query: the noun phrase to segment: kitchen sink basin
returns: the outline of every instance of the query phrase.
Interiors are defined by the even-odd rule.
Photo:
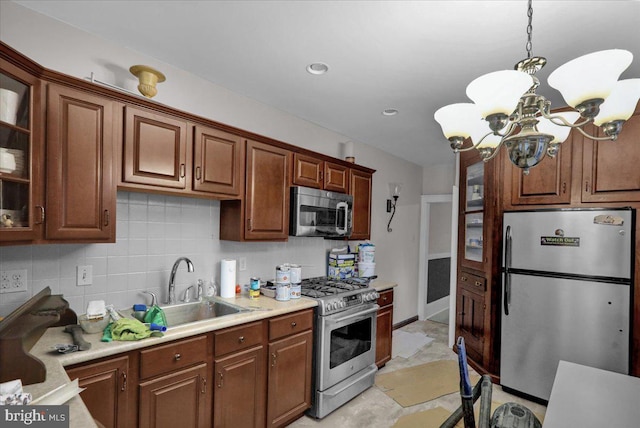
[[[192,302],[162,307],[166,317],[168,327],[173,327],[184,324],[217,318],[242,312],[248,312],[250,310],[224,302],[213,300],[205,300],[201,302]]]

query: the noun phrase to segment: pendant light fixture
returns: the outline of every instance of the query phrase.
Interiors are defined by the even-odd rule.
[[[623,123],[631,116],[640,97],[640,78],[618,80],[623,71],[632,63],[633,55],[626,50],[614,49],[600,51],[585,55],[568,62],[551,73],[548,79],[549,85],[559,91],[569,106],[576,110],[559,114],[551,113],[551,103],[543,96],[535,93],[540,84],[534,74],[546,64],[546,58],[532,56],[532,0],[528,0],[527,57],[516,64],[513,70],[503,70],[484,75],[471,82],[465,92],[474,103],[457,103],[440,108],[434,116],[455,152],[477,149],[485,162],[496,156],[501,146],[506,146],[511,162],[528,173],[530,167],[537,165],[546,155],[554,157],[573,128],[592,140],[615,140],[621,131]],[[591,122],[600,127],[605,136],[599,137],[588,134],[583,127]],[[464,141],[469,138],[473,146],[463,148]]]

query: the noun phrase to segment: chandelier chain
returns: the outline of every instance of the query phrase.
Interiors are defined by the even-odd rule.
[[[532,0],[528,0],[528,9],[527,13],[528,19],[527,34],[528,38],[526,46],[527,54],[527,58],[531,58],[532,56],[532,31],[533,33],[532,22],[533,11],[532,4]]]

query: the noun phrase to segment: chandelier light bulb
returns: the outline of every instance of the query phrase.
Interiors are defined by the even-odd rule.
[[[629,119],[633,113],[637,103],[640,98],[640,78],[623,80],[618,81],[610,94],[600,108],[600,112],[594,120],[594,124],[601,127],[603,124],[618,121],[625,121]]]
[[[633,55],[628,50],[612,49],[592,53],[579,57],[564,64],[550,74],[548,78],[549,85],[559,91],[568,105],[575,108],[586,101],[599,99],[604,100],[608,97],[623,71],[632,63]]]
[[[466,89],[466,94],[478,107],[483,119],[496,114],[500,114],[508,116],[514,111],[522,95],[526,92],[533,86],[534,82],[532,77],[524,72],[513,70],[504,70],[486,74],[477,78],[468,85]]]

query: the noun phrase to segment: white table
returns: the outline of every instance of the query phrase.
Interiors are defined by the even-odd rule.
[[[566,428],[570,427],[591,428],[635,428],[640,427],[640,378],[594,368],[564,361],[560,361],[556,374],[542,428]]]

